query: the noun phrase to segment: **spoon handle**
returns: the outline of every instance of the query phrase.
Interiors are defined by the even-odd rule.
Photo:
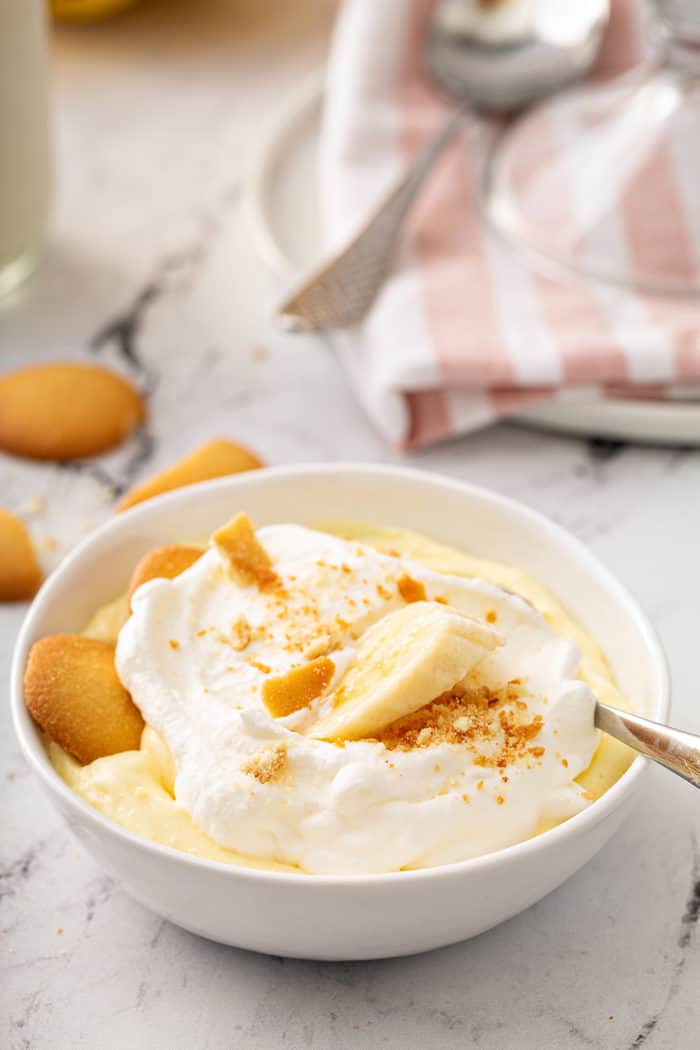
[[[597,727],[644,755],[658,762],[695,786],[700,788],[700,736],[676,729],[609,706],[600,702],[596,704],[595,723]]]
[[[298,333],[333,328],[345,328],[357,323],[365,316],[386,276],[391,258],[408,212],[437,160],[462,126],[468,106],[464,104],[453,110],[435,134],[425,145],[377,205],[350,242],[307,278],[277,311],[279,322],[286,331]]]

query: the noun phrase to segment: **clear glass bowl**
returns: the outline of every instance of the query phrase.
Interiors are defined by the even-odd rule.
[[[602,84],[589,84],[563,93],[530,111],[510,125],[497,140],[485,167],[483,193],[485,212],[492,226],[522,251],[586,277],[658,294],[695,297],[700,291],[700,4],[687,0],[657,0],[649,26],[653,56],[630,73]]]

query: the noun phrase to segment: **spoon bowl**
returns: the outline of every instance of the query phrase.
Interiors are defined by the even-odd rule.
[[[433,83],[452,98],[483,112],[494,114],[517,110],[579,79],[595,61],[610,14],[610,0],[578,0],[577,5],[563,5],[556,0],[525,4],[512,0],[497,4],[488,4],[474,0],[442,0],[433,18],[426,48],[427,65]],[[516,19],[519,10],[530,16]]]

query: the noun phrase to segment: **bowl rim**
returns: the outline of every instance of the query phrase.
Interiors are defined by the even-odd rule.
[[[487,488],[434,472],[401,466],[350,461],[328,461],[315,463],[276,466],[194,484],[150,499],[110,519],[77,545],[43,584],[28,609],[15,642],[11,670],[10,688],[13,726],[23,755],[46,790],[60,799],[99,832],[110,834],[129,846],[170,863],[244,881],[311,888],[324,886],[350,889],[366,886],[393,886],[462,877],[478,870],[484,872],[566,842],[601,823],[631,796],[650,761],[639,754],[621,776],[600,798],[558,825],[525,840],[487,854],[452,863],[394,872],[359,874],[314,874],[301,871],[280,871],[248,867],[196,856],[138,835],[100,813],[67,785],[51,764],[24,703],[23,678],[30,638],[64,579],[78,567],[85,554],[117,535],[131,530],[163,507],[185,506],[193,499],[201,500],[220,490],[263,485],[278,478],[300,478],[332,472],[400,479],[420,485],[431,485],[488,501],[512,515],[530,520],[553,538],[571,547],[579,560],[613,593],[618,604],[635,624],[655,667],[654,718],[666,720],[670,709],[670,675],[667,659],[655,629],[630,593],[605,564],[572,533],[529,506]]]

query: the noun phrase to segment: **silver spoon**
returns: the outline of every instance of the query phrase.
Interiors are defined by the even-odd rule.
[[[659,763],[695,786],[700,788],[700,736],[679,730],[663,724],[654,722],[598,702],[595,711],[595,724],[601,730],[637,751]]]
[[[475,111],[499,115],[519,109],[581,77],[594,62],[609,16],[610,0],[578,0],[574,6],[551,0],[442,0],[434,15],[426,46],[427,62],[433,82],[459,104],[455,110],[421,151],[395,186],[381,200],[357,234],[340,252],[322,264],[277,311],[284,329],[293,332],[348,327],[364,317],[383,282],[405,218],[433,166],[461,126],[466,113]],[[518,26],[511,23],[504,28],[502,20],[520,9],[532,10],[532,18]]]

